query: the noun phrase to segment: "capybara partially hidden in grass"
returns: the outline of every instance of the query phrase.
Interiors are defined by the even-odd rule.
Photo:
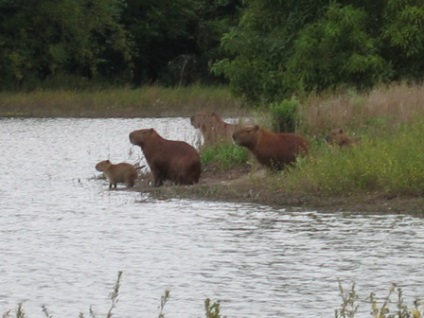
[[[136,168],[132,165],[128,163],[124,163],[112,164],[109,160],[105,160],[97,163],[95,167],[97,171],[103,172],[109,182],[109,188],[116,188],[118,183],[124,183],[128,187],[133,187],[138,176]]]
[[[195,113],[190,119],[191,124],[194,128],[198,128],[201,132],[204,139],[204,145],[210,145],[214,144],[218,142],[231,142],[232,135],[235,130],[240,126],[235,124],[226,123],[216,112],[212,111],[203,111]]]
[[[170,140],[165,139],[158,134],[153,128],[138,130],[131,132],[129,136],[130,142],[135,145],[140,146],[143,152],[154,178],[154,186],[162,186],[164,181],[169,180],[177,184],[186,185],[190,185],[198,182],[200,177],[201,169],[200,157],[196,149],[187,143],[182,141]]]
[[[357,141],[350,138],[344,133],[343,129],[333,129],[325,138],[326,142],[330,144],[337,145],[341,147],[348,146],[350,146],[356,143]]]
[[[262,128],[257,125],[248,125],[240,128],[233,133],[233,139],[236,144],[240,146],[245,147],[250,150],[259,162],[267,167],[279,170],[283,169],[285,165],[293,164],[296,160],[296,157],[300,155],[304,155],[308,152],[309,144],[306,138],[296,133],[275,133]]]

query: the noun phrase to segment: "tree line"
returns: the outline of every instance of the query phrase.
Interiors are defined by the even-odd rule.
[[[252,102],[275,101],[304,92],[319,91],[341,87],[370,88],[377,84],[401,80],[422,82],[424,71],[424,4],[423,0],[226,0],[154,0],[0,0],[0,90],[34,88],[45,82],[57,83],[83,79],[88,81],[118,85],[133,85],[156,84],[169,86],[188,85],[194,83],[208,84],[228,83],[232,91]]]

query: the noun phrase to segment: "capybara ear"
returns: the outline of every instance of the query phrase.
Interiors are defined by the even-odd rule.
[[[149,130],[150,133],[153,133],[154,131],[153,127],[152,129],[151,127]]]
[[[106,159],[106,163],[109,164],[110,162],[109,158],[107,161]]]
[[[339,129],[339,133],[342,134],[343,134],[343,129]]]
[[[255,131],[259,130],[259,125],[255,125],[254,128]]]

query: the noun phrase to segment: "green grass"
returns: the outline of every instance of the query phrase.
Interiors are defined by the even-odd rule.
[[[244,148],[235,145],[230,143],[219,143],[215,145],[202,148],[200,152],[202,166],[209,166],[214,165],[215,168],[221,171],[226,171],[231,169],[235,167],[246,163],[248,159],[248,151]]]
[[[298,162],[297,166],[280,176],[274,183],[274,187],[284,183],[284,188],[296,191],[318,192],[336,194],[341,193],[379,191],[392,193],[422,195],[424,188],[424,137],[424,121],[402,125],[397,128],[393,127],[391,132],[377,138],[372,138],[368,136],[364,136],[357,145],[349,148],[332,147],[325,144],[316,145],[307,157]]]
[[[241,108],[241,100],[232,97],[228,89],[220,86],[213,87],[195,86],[176,88],[167,88],[155,86],[146,86],[135,89],[125,87],[96,90],[71,90],[67,89],[47,90],[39,90],[28,92],[0,92],[0,117],[149,117],[182,116],[190,115],[203,108],[213,109],[229,116],[233,115]]]

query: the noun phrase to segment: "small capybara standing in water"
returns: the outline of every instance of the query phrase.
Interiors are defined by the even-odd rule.
[[[112,185],[115,189],[117,187],[117,183],[125,183],[127,187],[133,187],[138,176],[136,168],[132,165],[127,163],[123,163],[113,164],[108,160],[103,160],[95,165],[96,170],[104,173],[106,177],[109,181],[109,188],[112,188]]]
[[[248,125],[240,128],[233,133],[233,139],[236,144],[240,146],[245,147],[250,150],[259,162],[267,167],[279,170],[283,169],[285,165],[293,164],[295,162],[298,155],[303,155],[308,152],[309,144],[305,137],[294,133],[275,133],[259,127],[258,125]]]
[[[343,129],[333,129],[325,138],[325,139],[327,143],[337,145],[341,147],[348,146],[350,146],[356,143],[356,141],[350,138],[344,133]]]
[[[177,184],[186,185],[190,185],[198,182],[200,177],[201,169],[200,157],[196,149],[187,143],[182,141],[168,140],[163,138],[152,128],[138,130],[131,132],[129,136],[130,142],[134,145],[140,146],[154,177],[154,186],[162,186],[164,181],[169,180]]]

